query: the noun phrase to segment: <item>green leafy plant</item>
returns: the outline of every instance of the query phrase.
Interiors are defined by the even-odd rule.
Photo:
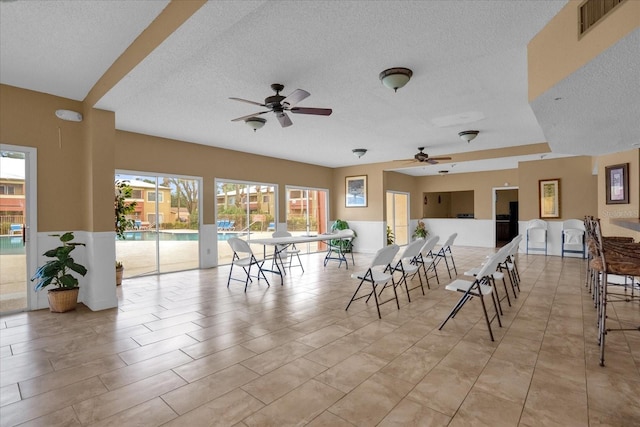
[[[387,245],[391,245],[394,244],[395,238],[394,234],[392,230],[389,226],[387,226],[386,233],[386,235]]]
[[[38,268],[31,280],[36,281],[35,290],[39,291],[50,285],[56,286],[58,288],[74,288],[78,286],[78,279],[70,273],[74,272],[83,276],[87,273],[87,269],[74,261],[70,254],[78,246],[86,246],[82,243],[72,242],[74,238],[73,232],[68,232],[61,235],[57,234],[53,234],[49,236],[59,237],[62,245],[47,251],[42,255],[55,259],[49,261],[42,266]]]
[[[135,210],[137,203],[136,201],[126,201],[132,197],[133,190],[128,181],[117,180],[115,184],[115,198],[114,202],[115,212],[115,231],[118,239],[124,240],[126,238],[125,231],[129,228],[133,228],[135,223],[133,219],[129,219],[126,217],[136,211]]]
[[[332,246],[340,246],[343,252],[347,253],[351,252],[351,248],[353,244],[353,238],[351,241],[335,239],[330,242]],[[342,220],[338,219],[331,225],[331,231],[335,231],[349,229],[347,221]],[[356,236],[357,238],[357,234],[354,229],[354,240]]]
[[[418,221],[416,228],[413,233],[413,237],[416,238],[425,238],[427,237],[429,233],[423,221]]]

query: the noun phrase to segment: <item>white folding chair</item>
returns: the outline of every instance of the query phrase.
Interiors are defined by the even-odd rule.
[[[283,273],[284,271],[286,275],[286,265],[288,265],[290,272],[292,266],[299,266],[304,273],[304,269],[299,256],[300,250],[293,244],[289,245],[275,245],[274,255],[273,262],[277,262],[279,261],[283,268]],[[284,231],[276,231],[272,233],[272,237],[276,238],[279,237],[292,237],[291,233]],[[294,256],[297,257],[298,264],[293,265]]]
[[[496,253],[489,256],[485,262],[486,263],[490,258],[495,257],[497,261],[496,266],[496,270],[491,274],[490,279],[494,287],[494,290],[498,304],[498,306],[501,315],[504,314],[500,302],[507,298],[508,305],[511,306],[510,298],[507,287],[504,273],[500,270],[500,266],[507,263],[508,254],[511,249],[511,241],[510,243],[500,248]],[[476,277],[482,269],[484,265],[484,263],[480,266],[476,267],[464,272],[465,277],[466,276]],[[501,298],[499,295],[498,291],[495,287],[495,280],[502,280],[505,292],[505,296]]]
[[[498,253],[491,256],[477,273],[474,281],[470,281],[461,279],[457,279],[446,285],[445,289],[463,293],[463,295],[455,305],[447,317],[441,324],[438,329],[441,330],[448,321],[457,315],[467,301],[474,297],[478,297],[481,302],[485,319],[492,342],[494,338],[490,323],[497,318],[500,327],[502,327],[498,306],[492,284],[491,277],[496,271],[498,260]],[[490,295],[495,309],[495,315],[490,318],[489,317],[484,299],[486,295]]]
[[[264,260],[258,260],[254,255],[248,243],[240,238],[232,237],[227,241],[234,252],[227,285],[228,288],[231,280],[244,281],[245,283],[245,292],[246,292],[248,284],[251,280],[251,269],[254,265],[258,268],[258,272],[255,277],[259,281],[262,276],[269,287],[270,285],[262,269],[262,265],[264,264]],[[238,266],[242,268],[246,276],[245,279],[240,279],[232,277],[232,274],[234,266]]]
[[[436,235],[426,240],[418,255],[415,259],[415,263],[422,267],[429,290],[430,288],[429,279],[435,277],[439,285],[439,280],[436,265],[436,258],[433,252],[434,249],[439,240],[439,236]],[[430,271],[432,275],[429,275]]]
[[[420,273],[420,264],[416,263],[416,258],[420,255],[420,251],[424,245],[424,239],[418,239],[408,245],[407,245],[399,260],[392,269],[393,272],[400,272],[402,276],[395,286],[400,286],[404,283],[409,303],[411,301],[409,292],[420,287],[422,290],[423,295],[425,295],[422,279]],[[417,274],[419,278],[420,284],[409,289],[408,283],[408,279],[416,276]]]
[[[378,298],[377,286],[383,284],[380,294],[385,289],[388,282],[391,281],[396,303],[398,309],[400,308],[392,272],[393,268],[391,264],[399,249],[398,245],[392,245],[386,246],[377,251],[372,262],[367,270],[359,273],[352,274],[351,277],[361,280],[358,286],[351,298],[345,310],[348,310],[352,302],[359,299],[365,298],[369,299],[373,294],[377,309],[379,318],[381,319],[380,309],[380,305],[394,300],[394,296],[388,299],[380,302]],[[365,282],[371,283],[372,288],[370,293],[356,297],[362,286]]]
[[[562,224],[562,241],[561,256],[564,257],[565,253],[574,253],[581,254],[584,260],[586,256],[586,240],[585,242],[586,229],[583,221],[575,219],[564,220]]]
[[[530,250],[533,251],[544,251],[544,254],[547,255],[547,222],[539,219],[535,219],[528,222],[527,226],[527,230],[526,253],[528,254]]]
[[[454,233],[450,235],[436,255],[436,266],[442,258],[445,262],[445,263],[450,279],[452,278],[451,274],[451,270],[453,270],[457,276],[457,271],[451,250],[451,246],[457,237],[458,233]],[[452,265],[450,268],[448,259],[450,259]]]

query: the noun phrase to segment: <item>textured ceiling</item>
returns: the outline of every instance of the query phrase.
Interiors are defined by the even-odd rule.
[[[564,5],[567,1],[468,1],[209,1],[115,85],[94,106],[115,112],[118,129],[332,167],[411,158],[422,145],[431,156],[540,143],[552,137],[566,138],[552,100],[540,99],[535,111],[553,121],[552,133],[540,124],[527,100],[527,44]],[[2,83],[80,100],[125,49],[167,5],[167,1],[18,1],[0,2],[0,79]],[[271,83],[283,83],[285,96],[300,87],[312,94],[298,106],[332,108],[334,113],[328,117],[289,114],[294,126],[282,129],[272,112],[264,115],[268,123],[255,133],[243,123],[230,120],[264,109],[228,99],[238,97],[260,102],[272,94]],[[378,73],[396,65],[413,69],[412,80],[396,93],[380,84]],[[571,141],[581,140],[570,148],[558,143],[549,156],[590,153],[580,151],[593,124],[585,123],[586,128],[572,134]],[[588,93],[568,103],[561,114],[570,118],[586,109],[590,115],[595,101]],[[583,93],[583,84],[593,84],[590,78],[564,81],[563,93]],[[478,138],[468,145],[457,137],[458,131],[480,129]],[[403,172],[418,175],[437,173],[433,168],[420,166]],[[478,171],[493,168],[497,162],[483,161],[467,166]],[[352,148],[367,148],[367,154],[359,160],[351,153]],[[603,55],[602,64],[610,69],[612,60]],[[515,157],[499,164],[517,164]]]

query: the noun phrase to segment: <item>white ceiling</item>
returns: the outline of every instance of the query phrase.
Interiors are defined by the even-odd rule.
[[[431,156],[547,142],[548,138],[569,139],[571,144],[549,142],[554,152],[548,156],[597,154],[584,148],[603,144],[590,135],[603,126],[590,120],[606,93],[582,90],[600,73],[617,72],[619,89],[605,114],[619,118],[622,107],[627,113],[616,123],[620,139],[627,139],[609,152],[634,148],[628,136],[637,134],[639,96],[625,83],[638,77],[637,30],[634,37],[589,64],[595,71],[586,70],[554,88],[571,102],[557,103],[556,92],[539,98],[533,106],[544,120],[537,119],[527,100],[527,44],[564,5],[567,1],[465,1],[209,1],[98,101],[95,107],[115,112],[118,129],[332,167],[411,158],[422,145]],[[82,101],[104,72],[169,3],[165,1],[88,1],[0,0],[0,82]],[[230,120],[264,109],[227,98],[238,97],[260,102],[272,94],[271,83],[283,83],[285,96],[300,87],[312,94],[298,106],[332,108],[334,113],[328,117],[289,114],[294,126],[281,128],[272,112],[264,115],[268,123],[255,133],[243,123]],[[382,86],[377,75],[384,69],[398,66],[413,69],[412,81],[396,93]],[[495,168],[507,164],[517,167],[517,158],[455,166],[450,172]],[[399,163],[405,174],[422,175],[437,173],[438,165],[406,169]],[[468,145],[457,137],[458,131],[479,129],[478,138]],[[579,129],[567,129],[562,118],[580,116]],[[352,148],[367,148],[367,154],[359,160],[351,153]],[[626,54],[621,68],[617,68],[619,54]],[[625,105],[616,104],[622,95]]]

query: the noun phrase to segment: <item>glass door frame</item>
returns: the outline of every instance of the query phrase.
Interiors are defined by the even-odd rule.
[[[296,185],[285,185],[285,197],[286,221],[288,225],[289,213],[288,207],[290,198],[289,200],[290,191],[295,190],[304,191],[305,196],[304,198],[307,206],[306,213],[306,234],[310,234],[310,220],[309,199],[310,201],[309,192],[312,191],[321,192],[325,194],[325,208],[323,213],[318,212],[318,220],[321,214],[326,229],[324,231],[319,225],[318,233],[327,232],[330,228],[329,222],[330,202],[330,194],[329,189],[312,187],[307,187]],[[319,251],[325,250],[324,247],[323,242],[318,242],[317,246]],[[310,253],[310,245],[307,243],[307,253]]]
[[[393,213],[393,218],[389,218],[389,215],[387,215],[387,226],[391,228],[395,238],[394,243],[398,244],[398,237],[396,227],[396,222],[397,213],[395,195],[402,195],[406,196],[406,204],[405,208],[406,214],[406,243],[402,243],[402,245],[408,244],[411,242],[410,227],[410,193],[406,192],[388,190],[386,191],[387,205],[387,214],[391,208],[391,210]],[[391,198],[393,206],[390,207],[388,204],[388,199],[391,194]]]
[[[26,284],[27,306],[24,310],[33,310],[38,308],[38,296],[28,279],[37,270],[38,256],[39,251],[37,245],[38,240],[37,219],[37,148],[31,147],[6,144],[0,144],[0,151],[6,151],[23,152],[25,155],[25,207],[27,212],[25,218],[24,238],[26,247],[25,251],[26,261]]]
[[[203,188],[203,180],[201,177],[185,175],[166,173],[143,171],[136,171],[121,169],[115,169],[114,180],[121,179],[116,176],[122,175],[149,178],[155,180],[155,188],[154,190],[156,199],[154,213],[156,220],[156,225],[153,231],[156,231],[155,262],[155,269],[151,271],[129,276],[127,278],[159,274],[164,274],[161,270],[160,239],[159,232],[160,226],[158,219],[160,216],[158,199],[159,183],[159,178],[172,178],[190,180],[196,181],[198,186],[198,248],[197,252],[199,257],[198,262],[198,269],[202,264],[202,258],[200,248],[202,245],[202,236],[203,220],[202,216],[203,200],[202,194]],[[189,268],[184,270],[174,270],[163,272],[166,273],[172,273],[178,271],[185,271],[193,268]]]

